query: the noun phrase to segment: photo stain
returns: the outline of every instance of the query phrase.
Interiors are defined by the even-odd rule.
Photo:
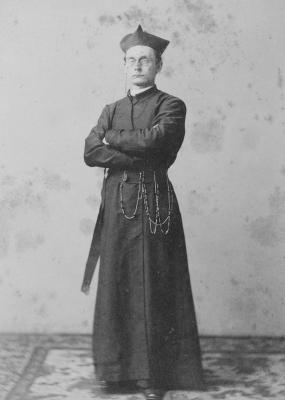
[[[230,108],[233,108],[235,105],[236,104],[232,101],[230,100],[229,99],[227,103]]]
[[[93,231],[95,226],[95,222],[92,220],[88,218],[83,218],[80,222],[80,230],[84,235],[88,235],[89,236]]]
[[[21,298],[23,297],[23,295],[20,290],[17,290],[14,292],[16,297]]]
[[[281,192],[280,187],[276,186],[275,189],[274,193],[269,196],[268,202],[271,209],[273,213],[278,214],[280,214],[285,213],[285,192]]]
[[[215,118],[210,119],[204,122],[204,120],[194,124],[192,134],[190,139],[192,147],[196,152],[201,153],[217,152],[221,151],[223,147],[224,133],[225,128],[221,121]]]
[[[269,206],[271,210],[271,213],[265,217],[261,216],[250,223],[249,227],[249,231],[252,238],[262,246],[268,246],[272,247],[277,245],[285,240],[285,227],[282,221],[281,217],[285,212],[285,192],[281,192],[280,188],[276,187],[274,192],[269,196],[268,201]]]
[[[43,235],[32,232],[19,232],[16,236],[16,248],[17,252],[23,252],[29,250],[35,250],[44,243],[45,240]]]
[[[238,280],[234,278],[231,278],[230,281],[233,286],[240,286],[241,285],[241,281]]]
[[[172,34],[171,41],[174,46],[180,45],[182,43],[182,39],[179,32],[178,31],[174,31]]]
[[[207,196],[202,193],[199,193],[195,190],[191,190],[188,196],[188,209],[191,215],[203,215],[205,207],[208,203],[209,202]]]
[[[252,238],[262,246],[266,246],[271,247],[275,246],[285,239],[285,230],[279,227],[278,219],[278,215],[269,215],[265,217],[259,217],[250,223],[249,228],[251,238]]]
[[[110,27],[114,25],[119,23],[123,23],[127,28],[133,28],[135,24],[143,24],[143,29],[145,29],[145,24],[147,23],[147,30],[154,30],[160,27],[157,21],[154,16],[157,12],[153,7],[149,11],[145,11],[136,6],[130,6],[126,11],[121,14],[116,15],[106,14],[102,14],[99,18],[99,22],[101,26]],[[163,28],[167,29],[167,24],[165,23]]]
[[[272,115],[270,114],[268,114],[268,115],[264,117],[264,120],[270,122],[268,123],[272,123],[274,119]]]
[[[169,67],[164,68],[161,73],[165,76],[168,77],[172,77],[174,75],[175,71],[172,67],[168,66]]]
[[[57,297],[57,293],[54,291],[52,291],[48,293],[48,299],[55,300]]]
[[[94,49],[96,45],[96,42],[92,39],[88,39],[86,43],[87,48],[90,50]]]
[[[195,0],[197,1],[189,0],[182,0],[185,7],[185,10],[187,10],[191,16],[191,21],[198,33],[212,33],[216,32],[217,28],[217,24],[211,11],[213,6],[208,4],[203,0]]]
[[[93,196],[91,195],[86,198],[86,203],[93,209],[97,209],[99,205],[100,200],[99,200],[97,196]]]
[[[158,18],[159,14],[156,8],[151,8],[147,11],[143,10],[136,6],[130,6],[121,16],[121,20],[125,23],[126,27],[133,27],[134,23],[138,24],[144,21],[144,25],[148,25],[146,29],[143,25],[142,28],[149,32],[153,31],[154,32],[159,29],[164,29],[168,30],[167,22],[161,25]]]
[[[99,17],[99,23],[102,25],[109,27],[115,24],[116,22],[116,20],[112,15],[104,14]]]
[[[220,107],[217,107],[216,109],[217,113],[222,121],[224,121],[227,117],[226,115]]]
[[[30,299],[31,302],[34,303],[39,301],[40,299],[39,295],[37,294],[31,294]]]
[[[0,185],[1,184],[3,186],[12,186],[14,185],[16,181],[16,177],[12,175],[6,174],[8,175],[4,175],[1,179]]]
[[[2,223],[5,219],[9,222],[12,219],[14,219],[17,211],[22,214],[30,210],[38,212],[45,212],[47,208],[45,195],[41,193],[37,193],[33,188],[29,180],[22,183],[16,187],[14,187],[11,189],[7,190],[0,201],[0,220]]]
[[[44,177],[43,178],[43,182],[46,188],[50,190],[59,191],[66,191],[70,190],[71,186],[70,182],[66,179],[63,179],[59,174],[55,173],[45,173]]]

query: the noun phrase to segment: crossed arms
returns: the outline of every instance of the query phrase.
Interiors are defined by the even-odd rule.
[[[110,115],[109,106],[105,106],[100,116],[97,124],[91,131],[85,141],[84,159],[86,164],[92,167],[94,166],[112,168],[113,167],[132,168],[142,164],[150,154],[160,151],[168,155],[177,153],[183,141],[185,133],[185,123],[186,107],[182,100],[174,97],[169,97],[162,101],[152,122],[152,127],[143,129],[112,129],[110,126]],[[104,138],[108,144],[103,143]]]

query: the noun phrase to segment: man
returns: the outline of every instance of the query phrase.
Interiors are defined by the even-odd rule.
[[[100,254],[100,266],[93,334],[93,352],[96,375],[108,383],[135,383],[142,388],[147,399],[160,399],[166,389],[200,389],[203,384],[200,349],[189,275],[185,242],[180,212],[172,185],[167,176],[167,170],[174,162],[184,137],[186,107],[182,100],[161,91],[155,86],[155,78],[162,66],[161,55],[170,42],[146,32],[139,26],[135,32],[124,37],[120,44],[125,54],[125,66],[130,85],[127,96],[105,107],[96,125],[86,139],[84,158],[87,165],[109,169],[104,179],[101,205],[92,241],[81,290],[88,294],[91,278]]]

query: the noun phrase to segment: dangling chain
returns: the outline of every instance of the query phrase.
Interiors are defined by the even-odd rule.
[[[132,214],[128,216],[126,214],[123,202],[123,183],[125,179],[126,175],[126,171],[124,171],[123,179],[120,183],[120,204],[121,210],[125,218],[129,220],[133,219],[137,213],[139,202],[142,198],[144,205],[146,214],[148,218],[149,222],[149,226],[151,234],[155,234],[158,226],[159,226],[162,233],[166,235],[168,234],[170,229],[171,215],[173,207],[173,192],[167,175],[166,174],[167,181],[168,203],[168,210],[167,217],[161,222],[160,210],[159,205],[159,187],[156,179],[156,175],[155,171],[153,172],[154,176],[154,184],[155,206],[155,219],[151,219],[148,201],[148,196],[145,182],[144,177],[144,171],[139,173],[139,182],[136,204],[135,208]],[[164,231],[163,227],[167,222],[167,227]]]
[[[130,220],[134,218],[136,215],[138,207],[139,201],[142,197],[142,172],[140,172],[139,177],[139,185],[137,199],[135,208],[133,214],[130,216],[126,215],[126,214],[123,203],[123,186],[124,178],[123,179],[120,183],[120,206],[123,214],[125,218]],[[124,170],[124,175],[125,177],[126,172]]]

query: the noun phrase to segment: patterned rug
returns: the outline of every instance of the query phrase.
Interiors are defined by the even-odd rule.
[[[143,400],[144,396],[139,393],[109,394],[104,391],[104,386],[95,379],[91,353],[91,340],[89,336],[81,335],[55,335],[51,336],[33,335],[1,335],[0,340],[0,353],[1,357],[0,380],[1,400],[85,400],[90,399]],[[165,394],[164,400],[210,400],[214,399],[239,400],[254,399],[258,400],[267,399],[285,400],[285,339],[251,338],[246,339],[230,338],[201,338],[201,344],[203,355],[203,363],[207,385],[207,389],[203,392],[191,391],[170,391]]]

